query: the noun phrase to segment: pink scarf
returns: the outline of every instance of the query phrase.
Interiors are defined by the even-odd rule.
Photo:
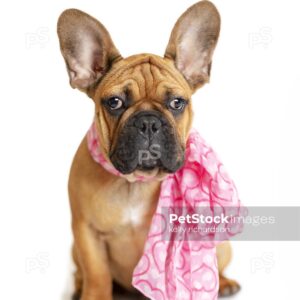
[[[186,157],[184,166],[174,174],[169,175],[162,183],[157,209],[154,215],[144,249],[144,253],[134,270],[132,284],[147,297],[153,300],[213,300],[218,298],[219,281],[216,254],[216,248],[217,241],[226,239],[239,232],[241,228],[231,228],[231,233],[213,234],[203,235],[197,239],[179,238],[180,233],[172,232],[171,234],[167,225],[169,221],[163,208],[168,208],[170,212],[176,207],[187,207],[193,210],[197,208],[208,210],[212,216],[217,214],[216,210],[222,211],[227,215],[232,215],[232,210],[235,209],[234,215],[239,215],[240,202],[234,184],[225,171],[222,164],[218,159],[214,151],[206,143],[196,131],[191,130],[186,147]],[[91,126],[87,136],[89,150],[94,160],[111,173],[118,176],[123,176],[101,155],[99,141],[95,125]],[[220,223],[219,228],[225,225]],[[138,178],[144,181],[145,178]]]

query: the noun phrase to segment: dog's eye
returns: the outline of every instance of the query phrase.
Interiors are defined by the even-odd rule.
[[[169,103],[169,107],[174,110],[181,110],[185,107],[186,103],[187,102],[183,99],[179,98],[176,98],[172,100]]]
[[[122,106],[123,108],[123,102],[120,98],[116,97],[113,97],[107,100],[107,104],[111,110],[116,110],[121,108]]]

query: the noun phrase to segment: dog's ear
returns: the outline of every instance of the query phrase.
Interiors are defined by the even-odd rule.
[[[210,1],[201,1],[189,8],[178,20],[174,27],[165,53],[165,57],[173,59],[177,68],[184,76],[193,90],[195,90],[209,80],[213,52],[217,43],[220,29],[220,16],[215,6]]]
[[[89,88],[94,86],[97,81],[107,72],[114,60],[121,57],[118,51],[114,45],[108,32],[102,24],[92,17],[81,11],[74,9],[68,9],[62,13],[58,20],[58,24],[57,28],[60,44],[61,51],[66,63],[70,79],[70,83],[73,88],[77,88],[83,91],[87,92]]]

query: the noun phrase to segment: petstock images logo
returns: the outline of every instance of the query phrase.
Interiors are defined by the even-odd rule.
[[[300,207],[206,207],[193,208],[183,207],[168,208],[163,206],[161,217],[161,229],[164,239],[169,240],[190,240],[213,241],[235,240],[246,241],[300,241]]]

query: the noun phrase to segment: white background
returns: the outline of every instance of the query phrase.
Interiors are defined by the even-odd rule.
[[[78,144],[91,123],[93,112],[92,101],[78,91],[70,89],[63,59],[60,55],[56,33],[56,22],[59,15],[64,9],[72,7],[81,9],[97,17],[108,28],[123,57],[143,51],[163,55],[173,25],[182,12],[195,2],[191,0],[155,0],[57,1],[27,1],[2,1],[0,10],[1,34],[0,77],[0,130],[1,144],[0,167],[0,286],[0,298],[7,300],[15,299],[46,300],[62,299],[62,295],[66,295],[70,270],[70,249],[72,241],[67,193],[67,181],[70,164]],[[223,18],[221,36],[214,58],[211,83],[194,95],[195,124],[207,141],[216,149],[237,186],[243,203],[247,205],[299,205],[299,170],[300,166],[299,119],[300,46],[299,39],[300,19],[298,1],[235,0],[215,1]],[[241,282],[242,290],[234,299],[299,299],[299,259],[300,243],[259,242],[235,242],[234,247],[234,258],[227,274]]]

